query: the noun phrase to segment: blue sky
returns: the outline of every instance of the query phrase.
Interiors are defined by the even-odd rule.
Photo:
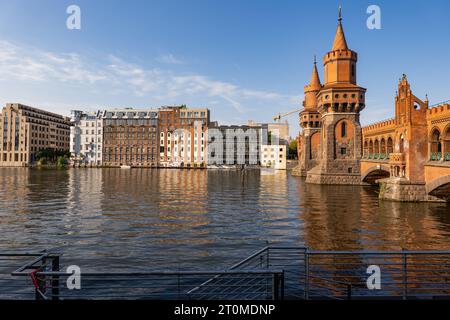
[[[320,58],[331,49],[337,22],[337,6],[342,2],[344,28],[349,46],[359,53],[358,83],[367,89],[367,106],[362,115],[363,124],[391,117],[393,113],[393,100],[398,79],[406,73],[416,95],[422,98],[428,93],[431,103],[450,99],[449,58],[450,46],[449,1],[392,1],[324,0],[320,1],[278,0],[146,0],[139,1],[88,0],[0,0],[0,103],[19,102],[65,114],[75,108],[91,110],[108,107],[157,107],[161,105],[184,104],[193,107],[210,107],[213,119],[225,124],[245,123],[248,119],[269,123],[275,114],[292,110],[300,106],[303,95],[303,86],[309,81],[314,53]],[[66,25],[66,8],[73,3],[81,7],[81,30],[67,30]],[[373,3],[381,8],[382,30],[370,30],[366,27],[367,7]],[[297,115],[288,118],[293,136],[298,132]]]

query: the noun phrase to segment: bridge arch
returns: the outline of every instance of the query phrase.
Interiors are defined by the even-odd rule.
[[[434,180],[427,184],[426,185],[426,190],[427,194],[443,199],[447,201],[450,201],[450,175],[446,175],[438,178]]]
[[[375,185],[377,180],[390,177],[390,168],[384,165],[377,165],[372,167],[371,167],[364,172],[361,176],[361,181],[367,183]]]

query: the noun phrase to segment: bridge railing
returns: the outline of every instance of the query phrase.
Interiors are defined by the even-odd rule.
[[[305,248],[267,247],[256,254],[237,264],[233,268],[247,268],[255,265],[281,268],[285,275],[285,298],[322,299],[366,299],[379,298],[402,299],[439,298],[450,298],[450,251],[315,251]],[[370,276],[379,269],[380,288],[375,288],[376,281],[372,284]]]
[[[363,155],[363,159],[374,160],[389,160],[390,153],[366,153]]]

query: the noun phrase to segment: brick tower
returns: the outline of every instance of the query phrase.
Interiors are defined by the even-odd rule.
[[[321,154],[317,166],[307,172],[307,182],[323,184],[360,184],[360,160],[362,156],[362,132],[360,122],[360,112],[365,108],[365,95],[366,89],[357,85],[357,53],[348,48],[342,24],[341,8],[339,8],[338,24],[332,50],[323,57],[325,81],[316,97],[321,120],[321,137],[320,146]]]
[[[320,147],[321,137],[320,133],[321,123],[321,116],[318,110],[317,95],[322,88],[317,68],[316,60],[314,57],[314,64],[310,83],[304,87],[304,93],[305,95],[303,103],[304,110],[300,114],[300,125],[302,128],[302,142],[299,162],[300,164],[300,176],[306,176],[308,170],[309,170],[316,166],[321,157]]]

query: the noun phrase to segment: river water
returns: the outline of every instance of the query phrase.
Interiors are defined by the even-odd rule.
[[[378,201],[376,188],[355,186],[322,186],[305,184],[304,179],[282,172],[271,175],[262,175],[256,170],[244,172],[212,170],[90,169],[44,170],[21,168],[0,168],[0,251],[33,251],[49,249],[63,253],[63,264],[77,264],[85,270],[99,271],[110,270],[224,269],[268,244],[302,245],[321,250],[399,250],[403,249],[450,250],[450,204],[430,203],[417,204]]]

